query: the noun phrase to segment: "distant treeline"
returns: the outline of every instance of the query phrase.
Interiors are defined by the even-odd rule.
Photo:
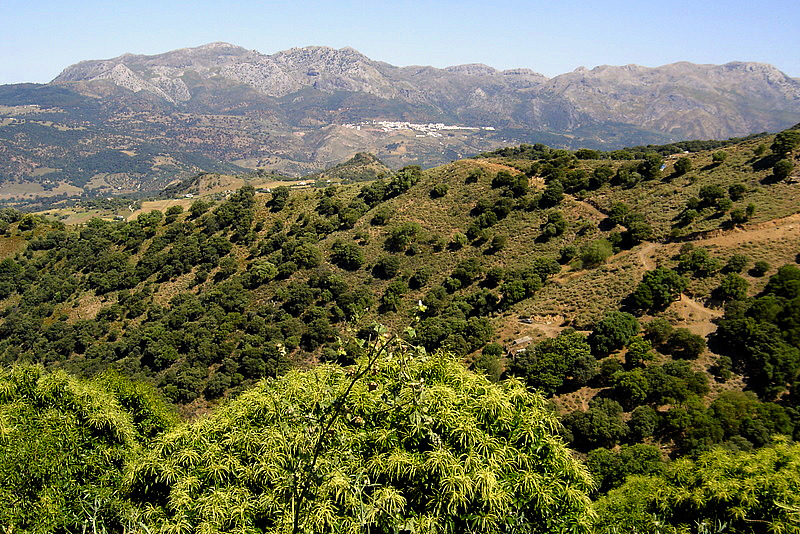
[[[643,145],[610,151],[603,151],[588,149],[579,149],[573,153],[580,159],[605,159],[620,160],[643,159],[645,154],[654,152],[663,156],[684,152],[697,152],[731,146],[746,141],[763,138],[771,134],[763,132],[743,137],[732,138],[725,140],[690,140],[661,145]],[[561,149],[552,149],[546,145],[539,143],[532,144],[523,144],[513,147],[507,147],[479,154],[476,158],[502,157],[519,159],[534,160],[546,159],[554,151],[568,152]]]

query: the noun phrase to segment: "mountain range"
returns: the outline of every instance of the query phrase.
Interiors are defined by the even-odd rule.
[[[0,85],[0,198],[160,188],[177,175],[200,171],[232,172],[257,168],[298,175],[319,171],[365,150],[374,153],[393,168],[412,163],[430,166],[508,144],[541,142],[567,148],[588,147],[605,149],[694,138],[722,138],[783,129],[800,121],[800,81],[765,63],[734,62],[723,65],[699,65],[683,62],[652,68],[634,65],[582,68],[550,79],[529,69],[498,70],[478,63],[441,69],[423,66],[399,67],[371,59],[351,48],[304,47],[267,55],[223,42],[149,56],[126,54],[113,59],[85,61],[69,67],[48,84]]]

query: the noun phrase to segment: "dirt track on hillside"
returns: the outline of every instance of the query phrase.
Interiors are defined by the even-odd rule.
[[[770,242],[777,241],[789,235],[797,235],[800,242],[800,212],[786,217],[752,225],[717,231],[712,234],[693,241],[696,246],[706,246],[713,245],[723,248],[735,247],[747,243]],[[694,333],[706,336],[716,330],[716,326],[713,321],[723,316],[723,311],[706,306],[685,294],[681,294],[680,299],[671,305],[671,309],[677,313],[685,322],[685,326]],[[644,271],[656,268],[653,258],[658,252],[671,245],[651,242],[643,245],[637,252],[637,258]]]

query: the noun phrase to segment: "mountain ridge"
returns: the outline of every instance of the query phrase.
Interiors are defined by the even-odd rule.
[[[84,61],[66,68],[50,84],[1,86],[0,95],[0,180],[46,185],[63,184],[105,192],[156,189],[176,177],[211,170],[208,160],[246,169],[258,169],[300,176],[343,162],[359,152],[372,152],[392,169],[412,164],[428,167],[511,144],[542,143],[563,148],[610,149],[691,139],[719,139],[784,129],[800,121],[800,83],[771,65],[750,62],[704,65],[680,62],[658,67],[631,65],[582,68],[550,78],[526,68],[499,70],[479,63],[437,68],[430,66],[397,66],[371,59],[355,49],[318,46],[294,48],[269,55],[221,42],[149,55],[126,54],[110,59]],[[440,130],[426,129],[429,124],[441,124]]]
[[[654,67],[631,64],[620,66],[603,65],[588,69],[584,67],[550,78],[526,68],[499,70],[483,64],[462,64],[439,69],[429,66],[396,66],[373,60],[351,47],[336,49],[324,46],[297,47],[267,55],[227,43],[219,42],[150,56],[127,54],[110,59],[85,61],[68,67],[50,83],[57,84],[107,80],[135,92],[148,91],[174,104],[192,99],[191,88],[185,81],[186,76],[218,77],[245,85],[268,97],[280,98],[308,86],[328,93],[339,91],[361,92],[383,98],[437,104],[461,101],[468,108],[489,97],[508,101],[513,90],[536,91],[593,118],[629,122],[633,120],[631,116],[597,102],[595,96],[610,97],[624,105],[638,102],[634,94],[640,91],[649,103],[654,95],[646,88],[654,83],[675,96],[688,90],[704,92],[696,97],[685,97],[686,103],[708,111],[720,112],[720,108],[708,109],[708,96],[722,97],[716,87],[752,98],[751,92],[780,108],[782,98],[796,111],[800,111],[800,83],[769,64],[737,61],[721,65],[699,64],[682,61]],[[721,137],[751,133],[752,124],[734,122],[722,128],[695,129],[689,137]],[[663,130],[663,111],[659,111],[648,126]],[[542,119],[535,116],[514,118],[518,124]],[[452,85],[447,94],[438,86],[443,82]],[[542,100],[541,95],[534,94],[532,100]],[[675,129],[667,123],[666,131]]]

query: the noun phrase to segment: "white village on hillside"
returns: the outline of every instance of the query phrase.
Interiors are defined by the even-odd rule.
[[[343,124],[344,127],[358,130],[367,129],[378,129],[384,132],[407,130],[417,132],[417,137],[442,137],[442,131],[455,130],[472,130],[495,131],[495,127],[489,126],[473,127],[454,125],[447,125],[443,123],[429,123],[425,124],[402,121],[376,121],[364,121],[357,124]]]

